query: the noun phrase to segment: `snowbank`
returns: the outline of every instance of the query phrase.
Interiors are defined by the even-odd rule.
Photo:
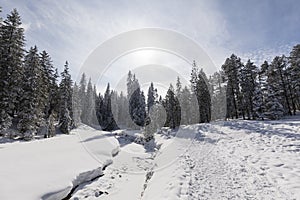
[[[112,154],[116,154],[119,148],[118,142],[109,132],[102,132],[83,125],[77,129],[73,130],[70,135],[63,135],[52,138],[28,142],[5,144],[0,144],[0,158],[1,162],[0,173],[0,199],[60,199],[68,194],[74,186],[86,181],[94,178],[102,174],[102,168],[112,162]]]

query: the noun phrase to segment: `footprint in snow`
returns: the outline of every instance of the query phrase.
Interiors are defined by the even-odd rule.
[[[278,164],[274,164],[275,167],[280,167],[284,165],[285,164],[282,163]]]

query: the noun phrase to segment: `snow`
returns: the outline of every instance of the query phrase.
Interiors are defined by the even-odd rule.
[[[72,131],[70,135],[62,135],[52,138],[32,141],[30,142],[8,143],[0,143],[0,158],[1,162],[0,175],[0,199],[60,199],[66,196],[74,186],[98,176],[102,174],[102,167],[112,162],[112,153],[116,153],[119,147],[116,138],[105,132],[101,132],[83,125],[77,129]]]
[[[275,121],[260,121],[234,120],[224,122],[220,121],[209,124],[201,124],[185,126],[181,126],[179,130],[173,132],[165,127],[159,134],[155,134],[155,142],[149,142],[145,146],[137,142],[136,138],[142,137],[141,131],[132,131],[121,130],[113,132],[101,132],[85,126],[73,131],[71,135],[25,143],[0,143],[0,158],[6,161],[1,164],[1,180],[0,199],[18,199],[21,195],[23,199],[36,199],[48,197],[55,199],[66,195],[74,185],[79,185],[72,194],[71,199],[107,199],[111,200],[126,199],[167,199],[171,200],[182,199],[298,199],[300,194],[300,115],[293,118]],[[112,163],[103,170],[102,166]]]
[[[155,139],[156,143],[161,145],[159,149],[151,152],[146,149],[141,145],[118,138],[120,143],[120,153],[113,160],[113,164],[106,169],[104,176],[76,190],[73,197],[80,199],[87,197],[91,199],[141,199],[145,200],[160,199],[174,200],[179,199],[297,199],[300,195],[300,122],[299,118],[276,121],[245,121],[239,120],[206,124],[182,126],[176,133],[166,129],[160,134],[156,134]],[[124,135],[132,136],[132,133],[126,134],[122,131]]]

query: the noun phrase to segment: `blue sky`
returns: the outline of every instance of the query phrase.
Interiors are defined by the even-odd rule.
[[[61,69],[66,59],[69,61],[73,76],[77,76],[81,66],[91,52],[102,43],[112,37],[123,32],[148,27],[158,27],[177,31],[193,39],[204,49],[215,64],[219,68],[226,58],[234,53],[243,58],[252,58],[258,65],[265,59],[269,60],[276,55],[287,54],[292,46],[300,42],[300,1],[296,0],[221,0],[205,1],[197,0],[193,1],[179,0],[152,1],[140,0],[117,0],[111,1],[91,0],[87,1],[73,0],[58,1],[34,0],[1,0],[3,18],[12,8],[17,8],[20,12],[26,33],[27,47],[37,44],[40,50],[47,50],[51,55],[55,65]]]

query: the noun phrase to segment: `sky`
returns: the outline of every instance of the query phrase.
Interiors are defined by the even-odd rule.
[[[154,0],[150,1],[144,0],[115,0],[111,1],[97,0],[82,1],[78,0],[66,0],[62,1],[56,0],[49,1],[43,0],[1,0],[2,14],[3,19],[13,8],[17,8],[22,18],[26,39],[26,49],[36,44],[40,51],[45,50],[50,54],[55,66],[62,70],[65,60],[69,62],[72,76],[77,80],[85,63],[97,48],[107,41],[125,32],[147,28],[157,28],[165,30],[170,30],[182,35],[181,42],[187,38],[195,43],[203,50],[214,65],[214,69],[207,70],[210,73],[219,69],[227,57],[234,53],[245,61],[251,58],[258,66],[265,60],[271,61],[275,55],[289,54],[292,46],[300,42],[300,1],[296,0],[213,0],[209,1],[195,0]],[[114,86],[118,85],[129,69],[140,71],[139,67],[152,66],[159,71],[160,75],[166,78],[165,82],[173,82],[177,79],[169,75],[171,71],[165,70],[171,68],[174,73],[185,74],[192,66],[188,63],[170,53],[161,53],[152,49],[148,50],[142,49],[138,51],[133,51],[122,56],[110,63],[111,70],[107,70],[101,78],[93,78],[95,82],[104,88],[104,82],[112,82]],[[101,69],[92,69],[90,77],[95,70],[103,70],[106,66],[101,66]],[[139,80],[146,86],[150,82]],[[206,65],[200,60],[196,60],[201,65]],[[159,66],[165,66],[164,70],[159,70]],[[110,49],[117,48],[111,45]],[[164,82],[162,87],[167,87]],[[188,75],[182,78],[188,79]],[[145,62],[140,62],[141,58]],[[202,66],[206,71],[206,66]]]

